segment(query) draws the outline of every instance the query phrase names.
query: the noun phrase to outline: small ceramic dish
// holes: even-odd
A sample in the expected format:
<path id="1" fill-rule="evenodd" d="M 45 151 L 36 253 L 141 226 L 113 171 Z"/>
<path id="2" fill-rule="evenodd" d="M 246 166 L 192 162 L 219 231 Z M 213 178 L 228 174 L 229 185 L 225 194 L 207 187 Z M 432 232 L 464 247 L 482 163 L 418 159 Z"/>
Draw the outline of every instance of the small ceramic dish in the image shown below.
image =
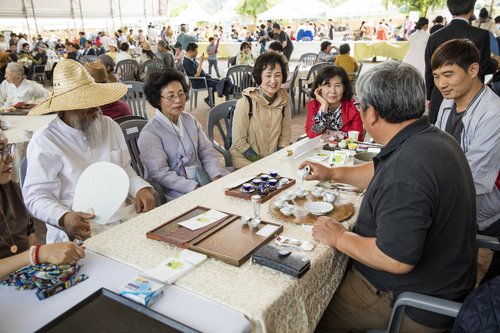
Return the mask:
<path id="1" fill-rule="evenodd" d="M 307 211 L 314 215 L 323 215 L 328 213 L 333 210 L 333 205 L 329 203 L 321 201 L 319 202 L 309 202 L 305 204 L 305 207 Z"/>

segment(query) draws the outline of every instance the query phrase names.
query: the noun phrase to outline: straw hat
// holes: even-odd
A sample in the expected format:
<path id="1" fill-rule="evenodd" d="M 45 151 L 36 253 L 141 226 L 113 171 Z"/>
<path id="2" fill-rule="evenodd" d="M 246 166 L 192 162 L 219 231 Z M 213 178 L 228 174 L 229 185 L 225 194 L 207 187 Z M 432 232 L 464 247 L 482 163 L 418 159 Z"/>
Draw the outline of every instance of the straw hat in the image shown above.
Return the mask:
<path id="1" fill-rule="evenodd" d="M 151 47 L 150 43 L 145 41 L 145 42 L 142 43 L 142 49 L 144 50 L 151 51 Z"/>
<path id="2" fill-rule="evenodd" d="M 109 43 L 108 47 L 114 47 L 115 49 L 115 53 L 118 49 L 116 41 L 113 41 Z"/>
<path id="3" fill-rule="evenodd" d="M 127 91 L 127 87 L 121 83 L 105 83 L 107 84 L 96 83 L 84 67 L 80 63 L 70 59 L 65 59 L 60 61 L 54 70 L 53 78 L 54 86 L 52 94 L 42 102 L 31 110 L 28 115 L 40 115 L 60 111 L 76 110 L 90 108 L 108 104 L 113 102 L 124 96 Z"/>
<path id="4" fill-rule="evenodd" d="M 103 64 L 95 62 L 95 63 L 91 62 L 87 62 L 83 65 L 88 72 L 94 79 L 96 83 L 107 83 L 108 81 L 108 76 L 105 68 Z"/>

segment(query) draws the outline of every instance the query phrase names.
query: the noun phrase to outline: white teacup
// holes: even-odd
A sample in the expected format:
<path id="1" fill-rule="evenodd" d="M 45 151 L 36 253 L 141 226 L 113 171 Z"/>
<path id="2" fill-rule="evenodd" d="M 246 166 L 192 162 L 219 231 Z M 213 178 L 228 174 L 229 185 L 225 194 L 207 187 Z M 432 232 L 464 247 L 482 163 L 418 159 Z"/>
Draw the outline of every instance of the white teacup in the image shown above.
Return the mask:
<path id="1" fill-rule="evenodd" d="M 359 137 L 359 133 L 361 132 L 357 131 L 349 131 L 348 133 L 348 137 L 354 141 L 355 142 L 357 142 Z"/>
<path id="2" fill-rule="evenodd" d="M 279 185 L 282 186 L 286 185 L 289 181 L 289 179 L 287 178 L 281 178 L 279 181 Z"/>
<path id="3" fill-rule="evenodd" d="M 284 198 L 280 197 L 274 202 L 274 205 L 278 208 L 282 208 L 283 206 L 286 201 L 282 199 Z"/>
<path id="4" fill-rule="evenodd" d="M 299 179 L 304 179 L 305 177 L 305 176 L 309 175 L 311 170 L 309 166 L 307 164 L 303 169 L 299 169 L 298 172 Z"/>
<path id="5" fill-rule="evenodd" d="M 323 196 L 323 200 L 329 203 L 334 203 L 337 197 L 333 192 L 325 192 Z"/>
<path id="6" fill-rule="evenodd" d="M 242 216 L 241 219 L 243 224 L 248 224 L 248 222 L 252 219 L 248 216 Z"/>
<path id="7" fill-rule="evenodd" d="M 318 187 L 314 187 L 312 191 L 311 192 L 313 195 L 318 197 L 323 195 L 324 192 L 322 188 Z"/>
<path id="8" fill-rule="evenodd" d="M 303 196 L 307 193 L 306 192 L 305 188 L 304 188 L 300 186 L 301 187 L 297 187 L 295 191 L 295 194 L 298 196 Z"/>
<path id="9" fill-rule="evenodd" d="M 285 205 L 280 209 L 281 213 L 282 213 L 287 216 L 291 215 L 293 211 L 293 206 L 291 205 Z"/>
<path id="10" fill-rule="evenodd" d="M 305 217 L 308 213 L 306 209 L 303 207 L 298 206 L 294 206 L 293 209 L 293 215 L 299 220 L 300 220 Z"/>

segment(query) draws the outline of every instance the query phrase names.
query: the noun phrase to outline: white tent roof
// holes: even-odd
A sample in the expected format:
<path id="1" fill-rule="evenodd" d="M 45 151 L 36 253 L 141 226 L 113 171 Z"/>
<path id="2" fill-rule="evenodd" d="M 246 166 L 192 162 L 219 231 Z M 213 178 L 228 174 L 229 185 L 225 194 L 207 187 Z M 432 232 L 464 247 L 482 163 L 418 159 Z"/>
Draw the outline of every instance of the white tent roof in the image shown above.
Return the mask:
<path id="1" fill-rule="evenodd" d="M 333 8 L 326 5 L 316 0 L 283 0 L 275 6 L 257 16 L 259 20 L 276 19 L 294 19 L 321 18 L 330 17 Z"/>
<path id="2" fill-rule="evenodd" d="M 218 20 L 214 16 L 208 13 L 202 9 L 200 4 L 196 1 L 193 0 L 189 2 L 188 6 L 178 17 L 173 17 L 170 21 L 177 24 L 195 22 L 206 21 L 210 22 Z"/>
<path id="3" fill-rule="evenodd" d="M 120 15 L 120 10 L 122 18 L 129 17 L 144 17 L 145 11 L 150 16 L 154 9 L 155 16 L 166 15 L 161 9 L 165 10 L 164 6 L 160 6 L 160 0 L 148 0 L 144 1 L 130 0 L 108 1 L 110 0 L 80 0 L 82 14 L 83 18 L 111 18 L 111 3 L 113 3 L 113 12 L 117 19 Z M 34 7 L 34 11 L 37 18 L 72 18 L 71 12 L 72 2 L 77 3 L 79 2 L 67 0 L 63 1 L 45 0 L 37 0 L 32 2 Z M 0 3 L 0 18 L 26 18 L 23 9 L 23 4 L 24 0 L 2 0 Z M 75 17 L 80 17 L 80 8 L 74 4 L 73 9 Z M 27 8 L 28 17 L 33 18 L 33 13 L 32 8 Z"/>
<path id="4" fill-rule="evenodd" d="M 399 15 L 397 8 L 393 7 L 390 3 L 387 10 L 380 0 L 348 0 L 334 8 L 332 12 L 329 16 L 331 18 L 351 18 L 382 17 L 386 17 L 388 18 L 395 15 Z"/>
<path id="5" fill-rule="evenodd" d="M 217 13 L 213 15 L 215 20 L 216 21 L 220 22 L 224 21 L 228 21 L 232 19 L 236 18 L 240 16 L 235 10 L 238 4 L 238 2 L 234 1 L 228 1 Z"/>

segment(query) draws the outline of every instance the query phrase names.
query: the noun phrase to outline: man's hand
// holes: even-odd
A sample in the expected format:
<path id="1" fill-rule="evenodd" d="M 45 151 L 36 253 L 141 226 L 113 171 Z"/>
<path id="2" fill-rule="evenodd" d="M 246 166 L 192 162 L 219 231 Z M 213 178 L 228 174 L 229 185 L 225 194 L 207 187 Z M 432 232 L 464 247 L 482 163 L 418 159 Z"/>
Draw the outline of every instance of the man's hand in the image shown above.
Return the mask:
<path id="1" fill-rule="evenodd" d="M 316 221 L 313 226 L 313 237 L 314 239 L 334 248 L 337 248 L 338 240 L 346 231 L 344 227 L 337 221 L 333 219 L 324 216 L 320 216 Z"/>
<path id="2" fill-rule="evenodd" d="M 39 261 L 42 263 L 49 263 L 57 265 L 64 264 L 69 264 L 74 263 L 85 257 L 85 248 L 77 245 L 72 242 L 66 242 L 62 243 L 58 243 L 48 244 L 40 246 L 39 251 Z"/>
<path id="3" fill-rule="evenodd" d="M 155 203 L 155 198 L 152 192 L 152 189 L 148 188 L 143 188 L 138 191 L 136 195 L 135 202 L 136 211 L 137 213 L 142 212 L 146 212 L 154 208 L 155 208 L 156 202 Z"/>
<path id="4" fill-rule="evenodd" d="M 69 211 L 60 218 L 59 225 L 65 228 L 68 235 L 77 239 L 84 240 L 90 237 L 91 233 L 91 228 L 88 219 L 92 219 L 94 216 L 94 214 L 79 212 Z"/>
<path id="5" fill-rule="evenodd" d="M 327 181 L 332 179 L 332 169 L 321 164 L 313 162 L 308 161 L 304 161 L 299 165 L 298 169 L 302 169 L 307 166 L 308 166 L 312 169 L 311 170 L 310 174 L 305 176 L 303 180 L 309 180 L 307 181 L 314 180 Z"/>

